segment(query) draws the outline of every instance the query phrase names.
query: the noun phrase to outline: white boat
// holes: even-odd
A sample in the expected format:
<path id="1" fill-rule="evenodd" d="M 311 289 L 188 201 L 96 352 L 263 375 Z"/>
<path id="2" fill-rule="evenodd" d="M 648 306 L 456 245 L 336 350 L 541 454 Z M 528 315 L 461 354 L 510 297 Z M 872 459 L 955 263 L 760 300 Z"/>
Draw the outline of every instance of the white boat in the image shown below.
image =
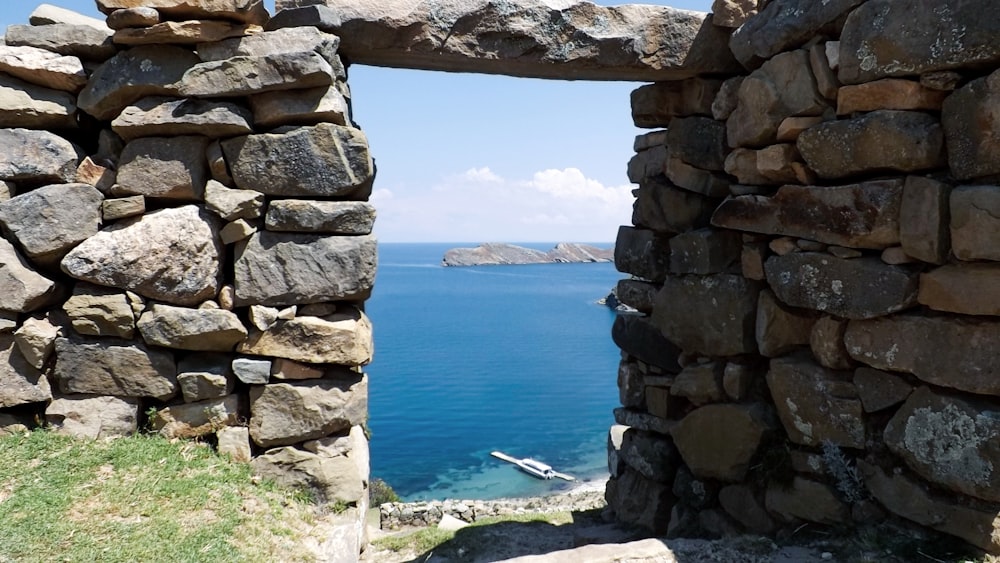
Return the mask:
<path id="1" fill-rule="evenodd" d="M 513 464 L 526 473 L 535 477 L 548 480 L 549 479 L 558 478 L 570 481 L 576 480 L 572 476 L 557 472 L 550 466 L 542 462 L 529 458 L 517 459 L 498 451 L 492 451 L 491 455 L 506 462 Z"/>

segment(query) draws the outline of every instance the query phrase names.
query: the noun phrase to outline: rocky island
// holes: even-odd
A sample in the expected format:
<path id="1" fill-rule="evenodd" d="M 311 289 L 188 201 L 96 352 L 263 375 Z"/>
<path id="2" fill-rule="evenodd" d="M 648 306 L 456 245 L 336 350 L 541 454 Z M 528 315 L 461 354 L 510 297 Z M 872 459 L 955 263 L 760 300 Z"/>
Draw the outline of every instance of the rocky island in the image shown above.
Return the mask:
<path id="1" fill-rule="evenodd" d="M 456 248 L 448 250 L 441 261 L 443 266 L 519 265 L 523 264 L 613 262 L 613 249 L 605 249 L 578 243 L 559 243 L 549 252 L 503 243 L 485 243 L 473 248 Z"/>

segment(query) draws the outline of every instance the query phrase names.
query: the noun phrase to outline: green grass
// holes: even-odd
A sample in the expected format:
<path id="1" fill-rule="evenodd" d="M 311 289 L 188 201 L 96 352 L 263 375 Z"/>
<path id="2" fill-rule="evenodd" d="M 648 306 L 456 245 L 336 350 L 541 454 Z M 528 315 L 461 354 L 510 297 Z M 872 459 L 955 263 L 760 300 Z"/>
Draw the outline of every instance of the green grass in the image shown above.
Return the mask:
<path id="1" fill-rule="evenodd" d="M 79 441 L 44 430 L 0 439 L 0 561 L 143 561 L 162 560 L 211 561 L 310 560 L 311 554 L 299 546 L 301 538 L 315 526 L 318 510 L 303 493 L 281 489 L 268 482 L 254 484 L 249 466 L 220 457 L 210 448 L 190 442 L 172 443 L 160 437 L 138 436 L 107 441 Z"/>

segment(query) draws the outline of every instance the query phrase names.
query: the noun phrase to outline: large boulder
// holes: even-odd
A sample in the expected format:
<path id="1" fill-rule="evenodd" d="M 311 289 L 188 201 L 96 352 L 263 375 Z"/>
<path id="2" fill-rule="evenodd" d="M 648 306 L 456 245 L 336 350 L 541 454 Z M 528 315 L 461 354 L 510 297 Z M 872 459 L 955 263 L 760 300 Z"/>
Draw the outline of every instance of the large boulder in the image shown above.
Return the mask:
<path id="1" fill-rule="evenodd" d="M 259 304 L 273 306 L 283 306 L 341 300 L 362 300 L 368 297 L 374 283 L 376 264 L 376 242 L 371 235 L 346 237 L 259 232 L 237 247 L 234 281 L 237 305 Z"/>
<path id="2" fill-rule="evenodd" d="M 717 208 L 712 218 L 712 224 L 718 227 L 766 234 L 792 236 L 844 247 L 881 249 L 899 244 L 901 224 L 899 220 L 904 181 L 897 179 L 888 179 L 838 186 L 807 186 L 787 185 L 780 187 L 773 196 L 745 195 L 726 200 Z"/>
<path id="3" fill-rule="evenodd" d="M 16 128 L 14 129 L 0 129 L 0 180 L 13 181 L 25 181 L 33 183 L 65 183 L 74 181 L 80 157 L 81 150 L 69 141 L 51 132 Z"/>
<path id="4" fill-rule="evenodd" d="M 742 481 L 749 469 L 750 463 L 762 441 L 774 428 L 769 411 L 762 405 L 717 404 L 704 406 L 693 411 L 686 416 L 672 429 L 671 434 L 683 460 L 694 475 L 701 479 L 715 479 L 734 482 Z"/>
<path id="5" fill-rule="evenodd" d="M 852 382 L 850 372 L 838 372 L 824 368 L 807 359 L 795 357 L 772 359 L 766 379 L 776 408 L 790 440 L 795 443 L 813 447 L 817 447 L 828 441 L 842 447 L 864 449 L 866 434 L 861 401 Z"/>
<path id="6" fill-rule="evenodd" d="M 288 445 L 333 434 L 363 423 L 367 418 L 367 379 L 362 375 L 349 379 L 328 379 L 287 382 L 251 387 L 250 394 L 251 409 L 250 434 L 255 443 L 264 447 Z"/>
<path id="7" fill-rule="evenodd" d="M 140 2 L 133 0 L 97 0 L 97 7 L 103 14 L 110 14 L 117 10 L 134 8 L 138 5 L 155 9 L 163 14 L 179 20 L 211 18 L 226 19 L 261 25 L 268 21 L 269 16 L 263 0 L 144 0 Z"/>
<path id="8" fill-rule="evenodd" d="M 725 45 L 726 31 L 714 27 L 704 14 L 652 5 L 599 6 L 588 2 L 569 3 L 536 0 L 459 2 L 452 0 L 390 4 L 344 0 L 325 0 L 343 22 L 332 31 L 343 38 L 342 53 L 354 63 L 381 66 L 510 75 L 542 78 L 651 81 L 685 78 L 699 74 L 727 73 L 739 69 Z M 276 3 L 276 9 L 310 4 L 299 0 L 282 0 Z"/>
<path id="9" fill-rule="evenodd" d="M 72 94 L 29 83 L 14 77 L 0 74 L 0 127 L 21 127 L 43 129 L 67 129 L 76 127 L 76 99 Z"/>
<path id="10" fill-rule="evenodd" d="M 747 279 L 739 275 L 724 274 L 705 276 L 669 276 L 657 296 L 652 321 L 662 332 L 665 337 L 686 352 L 715 356 L 728 356 L 757 352 L 754 330 L 758 295 L 762 288 L 761 284 Z"/>
<path id="11" fill-rule="evenodd" d="M 237 316 L 232 312 L 220 309 L 195 309 L 159 304 L 152 304 L 137 321 L 136 326 L 147 344 L 177 349 L 201 351 L 232 351 L 235 346 L 246 338 L 247 332 Z"/>
<path id="12" fill-rule="evenodd" d="M 163 400 L 173 397 L 178 389 L 174 359 L 171 353 L 147 348 L 141 343 L 110 338 L 94 339 L 72 337 L 56 339 L 56 362 L 54 374 L 62 392 L 131 397 L 147 397 Z"/>
<path id="13" fill-rule="evenodd" d="M 218 291 L 222 251 L 215 219 L 197 206 L 189 205 L 184 207 L 160 210 L 136 219 L 115 224 L 83 242 L 66 255 L 61 264 L 63 271 L 76 278 L 98 284 L 131 290 L 148 298 L 183 306 L 196 305 L 215 296 Z"/>
<path id="14" fill-rule="evenodd" d="M 0 264 L 4 264 L 0 271 L 0 311 L 30 312 L 52 304 L 59 300 L 61 287 L 51 280 L 36 272 L 22 255 L 6 239 L 0 238 Z"/>
<path id="15" fill-rule="evenodd" d="M 299 127 L 281 134 L 261 134 L 238 137 L 224 141 L 222 147 L 237 186 L 274 196 L 306 196 L 341 197 L 363 192 L 370 189 L 374 174 L 374 167 L 365 135 L 358 129 L 330 124 L 321 124 L 311 127 Z"/>
<path id="16" fill-rule="evenodd" d="M 338 364 L 352 366 L 361 366 L 371 361 L 373 351 L 371 323 L 363 313 L 351 306 L 342 311 L 323 317 L 299 316 L 289 320 L 278 320 L 266 330 L 252 329 L 248 337 L 238 347 L 238 351 L 248 354 L 284 358 L 314 364 Z"/>
<path id="17" fill-rule="evenodd" d="M 111 124 L 114 131 L 126 141 L 139 137 L 152 137 L 194 135 L 200 135 L 212 138 L 229 137 L 251 133 L 253 117 L 247 109 L 237 104 L 229 102 L 173 98 L 154 96 L 139 100 L 125 108 L 122 112 Z"/>
<path id="18" fill-rule="evenodd" d="M 48 264 L 57 262 L 75 246 L 97 233 L 101 220 L 101 207 L 104 197 L 98 190 L 86 184 L 55 184 L 36 189 L 19 195 L 0 204 L 0 223 L 6 233 L 14 239 L 32 260 Z"/>
<path id="19" fill-rule="evenodd" d="M 874 257 L 850 259 L 838 258 L 829 254 L 813 252 L 793 252 L 782 256 L 771 256 L 765 263 L 765 272 L 768 281 L 779 300 L 791 306 L 816 310 L 851 319 L 872 318 L 907 309 L 916 303 L 918 284 L 918 274 L 902 267 L 888 265 Z"/>
<path id="20" fill-rule="evenodd" d="M 6 408 L 31 403 L 47 402 L 52 396 L 50 386 L 47 377 L 27 361 L 16 344 L 15 336 L 11 334 L 0 334 L 0 408 Z"/>
<path id="21" fill-rule="evenodd" d="M 107 396 L 79 395 L 62 395 L 55 398 L 45 409 L 45 421 L 55 432 L 80 438 L 99 439 L 131 435 L 137 433 L 139 404 L 138 399 Z"/>
<path id="22" fill-rule="evenodd" d="M 87 85 L 79 95 L 78 102 L 79 108 L 100 120 L 111 120 L 118 116 L 127 106 L 145 97 L 152 96 L 173 96 L 178 93 L 179 83 L 187 70 L 200 62 L 199 58 L 189 50 L 178 47 L 157 45 L 137 47 L 117 54 L 100 67 L 91 77 Z"/>

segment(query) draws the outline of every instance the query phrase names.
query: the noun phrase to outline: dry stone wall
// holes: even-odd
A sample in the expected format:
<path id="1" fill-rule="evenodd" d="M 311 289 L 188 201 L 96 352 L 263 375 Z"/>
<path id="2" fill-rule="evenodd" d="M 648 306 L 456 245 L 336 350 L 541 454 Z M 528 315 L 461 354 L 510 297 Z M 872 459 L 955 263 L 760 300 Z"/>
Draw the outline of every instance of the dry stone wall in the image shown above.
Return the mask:
<path id="1" fill-rule="evenodd" d="M 0 351 L 0 433 L 44 420 L 58 431 L 92 439 L 135 433 L 143 424 L 169 438 L 203 438 L 235 458 L 251 462 L 258 473 L 281 482 L 314 488 L 325 501 L 341 503 L 363 516 L 368 504 L 367 378 L 362 369 L 372 358 L 371 324 L 362 309 L 375 281 L 376 247 L 371 234 L 375 213 L 367 201 L 375 171 L 364 134 L 352 123 L 345 69 L 338 55 L 339 38 L 316 26 L 297 27 L 294 10 L 270 19 L 260 0 L 162 0 L 142 2 L 99 0 L 107 22 L 47 7 L 38 9 L 28 25 L 10 26 L 0 47 Z M 360 552 L 364 527 L 354 521 L 351 543 L 340 555 Z"/>
<path id="2" fill-rule="evenodd" d="M 613 337 L 624 352 L 618 376 L 621 402 L 611 434 L 608 500 L 620 519 L 675 536 L 695 534 L 770 533 L 808 523 L 835 525 L 879 522 L 892 515 L 950 534 L 988 551 L 1000 553 L 1000 453 L 1000 385 L 1000 252 L 1000 140 L 996 137 L 1000 65 L 995 22 L 981 16 L 995 7 L 990 2 L 717 0 L 717 23 L 732 27 L 728 46 L 745 71 L 649 84 L 632 92 L 632 113 L 637 126 L 658 129 L 637 137 L 628 177 L 638 185 L 632 224 L 619 230 L 615 264 L 632 278 L 619 282 L 618 297 L 644 315 L 617 318 Z"/>

